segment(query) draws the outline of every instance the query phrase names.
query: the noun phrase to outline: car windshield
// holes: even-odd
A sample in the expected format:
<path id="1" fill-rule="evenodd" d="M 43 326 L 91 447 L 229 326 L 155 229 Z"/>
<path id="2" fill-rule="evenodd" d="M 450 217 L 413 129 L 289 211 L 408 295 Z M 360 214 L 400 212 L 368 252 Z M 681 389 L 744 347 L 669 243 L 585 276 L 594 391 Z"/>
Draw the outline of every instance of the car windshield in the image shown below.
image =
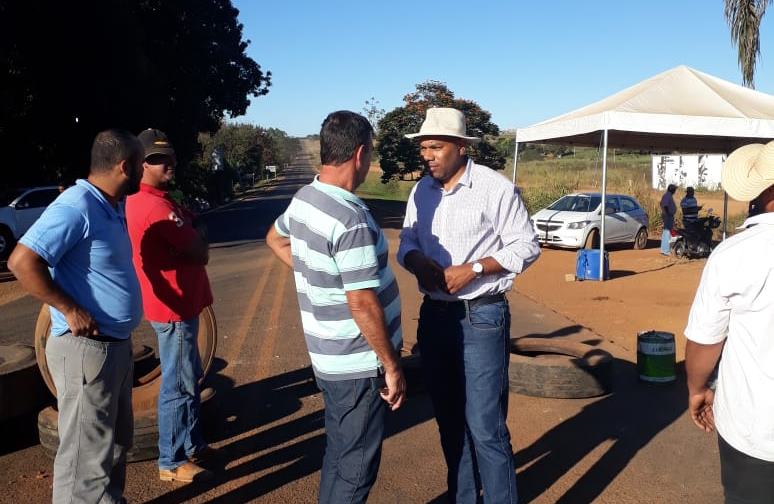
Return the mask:
<path id="1" fill-rule="evenodd" d="M 0 193 L 0 207 L 8 206 L 12 202 L 18 197 L 25 192 L 25 189 L 11 189 L 9 190 L 5 190 Z"/>
<path id="2" fill-rule="evenodd" d="M 547 208 L 550 210 L 559 211 L 584 212 L 589 212 L 595 210 L 599 205 L 601 201 L 601 197 L 597 196 L 575 195 L 569 195 L 561 198 Z"/>

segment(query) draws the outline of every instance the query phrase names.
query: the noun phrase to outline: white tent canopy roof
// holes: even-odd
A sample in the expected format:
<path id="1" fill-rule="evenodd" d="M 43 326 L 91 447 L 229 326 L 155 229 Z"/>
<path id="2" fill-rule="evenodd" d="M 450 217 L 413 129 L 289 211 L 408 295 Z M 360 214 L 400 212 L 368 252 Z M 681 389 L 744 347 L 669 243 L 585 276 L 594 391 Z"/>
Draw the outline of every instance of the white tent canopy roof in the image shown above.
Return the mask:
<path id="1" fill-rule="evenodd" d="M 595 103 L 517 131 L 516 138 L 517 142 L 550 143 L 595 146 L 600 144 L 599 131 L 608 130 L 610 147 L 691 152 L 730 152 L 739 146 L 753 142 L 765 142 L 774 138 L 774 96 L 769 95 L 746 88 L 684 66 L 679 66 L 648 79 Z"/>

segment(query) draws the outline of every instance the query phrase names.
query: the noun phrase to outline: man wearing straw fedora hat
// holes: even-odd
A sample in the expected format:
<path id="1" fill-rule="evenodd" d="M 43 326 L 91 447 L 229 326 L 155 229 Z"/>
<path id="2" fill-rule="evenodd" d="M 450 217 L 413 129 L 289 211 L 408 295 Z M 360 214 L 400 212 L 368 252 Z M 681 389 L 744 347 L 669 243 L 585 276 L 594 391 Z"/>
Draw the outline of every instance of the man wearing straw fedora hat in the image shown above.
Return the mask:
<path id="1" fill-rule="evenodd" d="M 540 249 L 526 209 L 516 189 L 505 177 L 486 167 L 474 163 L 467 155 L 467 148 L 481 139 L 467 135 L 464 113 L 452 108 L 430 108 L 419 132 L 405 136 L 419 140 L 420 154 L 428 172 L 413 189 L 408 201 L 397 260 L 417 277 L 420 290 L 425 294 L 421 308 L 417 335 L 425 378 L 432 399 L 447 467 L 448 498 L 451 502 L 475 503 L 483 490 L 484 503 L 514 503 L 518 501 L 510 435 L 506 424 L 510 333 L 510 316 L 506 294 L 512 286 L 514 278 L 538 258 Z"/>
<path id="2" fill-rule="evenodd" d="M 727 503 L 774 503 L 774 372 L 774 217 L 774 141 L 765 145 L 753 144 L 736 149 L 726 160 L 721 175 L 722 187 L 735 200 L 755 202 L 761 213 L 747 219 L 742 226 L 743 231 L 723 242 L 714 250 L 705 267 L 687 323 L 686 367 L 689 393 L 689 410 L 695 424 L 707 432 L 717 429 L 721 468 L 721 478 Z M 716 391 L 709 387 L 708 380 L 720 360 Z"/>

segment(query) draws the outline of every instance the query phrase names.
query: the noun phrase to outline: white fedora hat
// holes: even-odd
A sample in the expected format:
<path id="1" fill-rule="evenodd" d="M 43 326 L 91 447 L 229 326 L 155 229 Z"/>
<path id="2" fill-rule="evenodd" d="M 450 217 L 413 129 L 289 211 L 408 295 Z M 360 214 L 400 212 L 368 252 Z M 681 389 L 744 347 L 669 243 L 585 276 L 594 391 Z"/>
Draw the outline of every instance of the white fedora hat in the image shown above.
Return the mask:
<path id="1" fill-rule="evenodd" d="M 467 136 L 466 131 L 465 116 L 461 111 L 451 108 L 428 108 L 425 119 L 418 133 L 406 134 L 405 137 L 411 139 L 420 137 L 435 136 L 442 136 L 459 138 L 464 140 L 468 143 L 473 144 L 480 142 L 481 138 L 475 137 Z"/>
<path id="2" fill-rule="evenodd" d="M 734 199 L 740 201 L 749 201 L 753 200 L 769 187 L 774 185 L 774 141 L 764 144 L 750 144 L 739 148 L 732 152 L 724 163 L 721 174 L 721 184 L 725 191 Z"/>

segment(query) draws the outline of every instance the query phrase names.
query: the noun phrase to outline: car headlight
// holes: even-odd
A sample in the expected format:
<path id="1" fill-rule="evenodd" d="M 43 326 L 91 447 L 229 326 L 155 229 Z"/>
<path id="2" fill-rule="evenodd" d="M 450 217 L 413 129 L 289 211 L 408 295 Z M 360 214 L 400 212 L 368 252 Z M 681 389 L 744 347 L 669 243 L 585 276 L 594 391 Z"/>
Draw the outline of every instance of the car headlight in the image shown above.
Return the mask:
<path id="1" fill-rule="evenodd" d="M 585 221 L 573 222 L 568 224 L 568 229 L 582 229 L 589 225 L 592 222 L 587 220 Z"/>

